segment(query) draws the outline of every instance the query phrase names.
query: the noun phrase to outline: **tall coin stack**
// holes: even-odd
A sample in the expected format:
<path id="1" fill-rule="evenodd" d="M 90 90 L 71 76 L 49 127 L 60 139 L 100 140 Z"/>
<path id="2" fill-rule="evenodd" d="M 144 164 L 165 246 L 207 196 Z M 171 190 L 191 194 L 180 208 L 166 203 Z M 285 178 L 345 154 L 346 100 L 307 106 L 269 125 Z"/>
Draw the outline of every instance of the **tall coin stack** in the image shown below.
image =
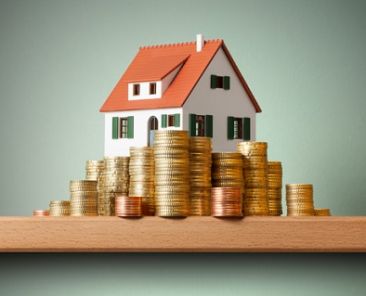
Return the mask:
<path id="1" fill-rule="evenodd" d="M 155 169 L 155 192 L 156 214 L 163 217 L 184 217 L 189 215 L 189 208 L 190 204 L 189 199 L 190 192 L 189 185 L 189 140 L 187 131 L 170 130 L 166 131 L 155 131 L 154 147 Z"/>
<path id="2" fill-rule="evenodd" d="M 130 155 L 129 172 L 130 176 L 129 195 L 131 197 L 142 197 L 142 211 L 144 216 L 152 215 L 152 217 L 155 213 L 154 190 L 154 153 L 153 148 L 149 147 L 143 147 L 139 148 L 135 147 L 130 147 Z"/>
<path id="3" fill-rule="evenodd" d="M 245 190 L 243 205 L 244 216 L 258 215 L 261 216 L 269 214 L 267 192 L 267 143 L 263 142 L 246 141 L 238 143 L 237 148 L 244 158 L 244 168 Z"/>
<path id="4" fill-rule="evenodd" d="M 54 200 L 50 202 L 49 207 L 49 216 L 69 216 L 70 214 L 70 201 L 66 200 Z"/>
<path id="5" fill-rule="evenodd" d="M 242 154 L 235 152 L 219 152 L 215 153 L 212 153 L 212 187 L 236 187 L 240 188 L 242 195 L 244 191 L 243 168 L 243 163 Z"/>
<path id="6" fill-rule="evenodd" d="M 98 197 L 97 186 L 97 181 L 93 180 L 78 180 L 74 181 L 70 181 L 70 197 L 71 203 L 70 212 L 71 216 L 98 216 L 97 207 L 97 201 Z"/>
<path id="7" fill-rule="evenodd" d="M 287 214 L 289 216 L 314 216 L 313 189 L 312 184 L 287 184 L 286 187 Z"/>
<path id="8" fill-rule="evenodd" d="M 115 212 L 115 197 L 121 195 L 128 196 L 129 188 L 129 157 L 105 157 L 104 185 L 104 200 L 98 200 L 102 203 L 101 206 L 103 209 L 103 216 L 114 216 Z"/>
<path id="9" fill-rule="evenodd" d="M 280 216 L 282 213 L 282 166 L 281 162 L 277 161 L 268 161 L 268 166 L 267 185 L 268 183 L 267 192 L 268 200 L 269 216 Z"/>
<path id="10" fill-rule="evenodd" d="M 88 160 L 86 163 L 86 180 L 94 180 L 98 181 L 97 189 L 98 193 L 98 215 L 104 215 L 104 179 L 105 161 L 103 160 Z"/>
<path id="11" fill-rule="evenodd" d="M 212 149 L 211 144 L 211 139 L 208 137 L 191 137 L 190 140 L 189 161 L 190 167 L 190 215 L 203 216 L 209 216 L 211 213 L 211 167 L 212 163 L 211 152 Z"/>

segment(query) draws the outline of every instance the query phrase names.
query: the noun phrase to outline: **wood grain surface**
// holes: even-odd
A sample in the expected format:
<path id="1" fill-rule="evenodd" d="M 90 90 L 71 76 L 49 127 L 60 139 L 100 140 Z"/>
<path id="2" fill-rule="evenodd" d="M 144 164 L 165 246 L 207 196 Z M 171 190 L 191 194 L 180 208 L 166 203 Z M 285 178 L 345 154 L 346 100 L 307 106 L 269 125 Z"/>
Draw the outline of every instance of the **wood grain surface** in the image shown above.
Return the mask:
<path id="1" fill-rule="evenodd" d="M 116 217 L 0 217 L 0 252 L 7 252 L 366 252 L 366 217 L 248 217 L 241 219 L 218 219 L 211 217 L 190 217 L 183 219 L 167 219 L 156 217 L 146 217 L 139 219 L 124 219 Z"/>

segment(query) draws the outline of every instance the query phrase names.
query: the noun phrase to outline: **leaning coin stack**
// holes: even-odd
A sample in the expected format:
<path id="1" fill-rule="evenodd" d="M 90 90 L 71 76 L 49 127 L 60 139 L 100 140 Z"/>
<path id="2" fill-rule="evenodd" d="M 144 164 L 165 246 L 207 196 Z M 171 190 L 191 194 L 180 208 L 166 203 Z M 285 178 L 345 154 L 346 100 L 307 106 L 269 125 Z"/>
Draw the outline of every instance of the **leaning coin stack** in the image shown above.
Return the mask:
<path id="1" fill-rule="evenodd" d="M 282 166 L 281 162 L 277 161 L 268 161 L 268 166 L 267 185 L 268 183 L 267 192 L 268 200 L 269 216 L 281 216 L 282 212 Z"/>
<path id="2" fill-rule="evenodd" d="M 313 192 L 313 188 L 312 184 L 287 184 L 286 187 L 287 214 L 289 216 L 314 216 Z"/>
<path id="3" fill-rule="evenodd" d="M 245 191 L 243 203 L 244 216 L 249 216 L 253 215 L 264 216 L 269 214 L 267 192 L 267 143 L 263 142 L 246 141 L 238 143 L 237 148 L 244 158 L 244 167 Z"/>
<path id="4" fill-rule="evenodd" d="M 315 216 L 331 216 L 331 213 L 329 208 L 315 208 L 314 210 Z"/>
<path id="5" fill-rule="evenodd" d="M 70 214 L 70 201 L 66 200 L 54 200 L 50 202 L 49 207 L 49 215 L 52 216 L 69 216 Z"/>
<path id="6" fill-rule="evenodd" d="M 154 190 L 154 155 L 153 148 L 149 147 L 143 147 L 139 148 L 135 147 L 130 147 L 130 153 L 129 172 L 130 176 L 129 195 L 131 197 L 142 197 L 142 209 L 143 215 L 148 216 L 148 215 L 153 216 L 155 213 Z"/>
<path id="7" fill-rule="evenodd" d="M 104 210 L 104 216 L 113 216 L 115 208 L 115 197 L 121 195 L 128 196 L 129 186 L 129 157 L 105 157 L 104 185 L 104 200 L 99 199 Z"/>
<path id="8" fill-rule="evenodd" d="M 87 160 L 86 165 L 86 180 L 95 180 L 97 181 L 100 175 L 103 173 L 105 164 L 104 165 L 104 160 Z"/>
<path id="9" fill-rule="evenodd" d="M 189 140 L 187 131 L 170 130 L 166 131 L 155 131 L 154 148 L 155 170 L 155 192 L 156 214 L 163 217 L 183 217 L 189 215 L 189 196 L 190 192 L 189 185 Z"/>
<path id="10" fill-rule="evenodd" d="M 241 154 L 236 152 L 216 152 L 212 154 L 212 187 L 236 187 L 240 188 L 241 192 L 244 193 L 243 168 L 243 160 Z"/>
<path id="11" fill-rule="evenodd" d="M 209 216 L 211 212 L 211 163 L 212 165 L 211 153 L 212 149 L 211 144 L 211 139 L 208 137 L 191 137 L 190 140 L 189 161 L 190 167 L 190 215 L 201 216 Z"/>
<path id="12" fill-rule="evenodd" d="M 97 186 L 97 181 L 93 180 L 76 180 L 74 181 L 70 181 L 70 195 L 71 205 L 70 210 L 71 216 L 98 216 L 97 207 L 97 201 L 98 197 Z"/>
<path id="13" fill-rule="evenodd" d="M 212 187 L 212 207 L 211 211 L 213 216 L 218 217 L 238 217 L 242 216 L 242 195 L 240 187 Z"/>
<path id="14" fill-rule="evenodd" d="M 142 198 L 140 197 L 132 197 L 121 195 L 123 196 L 117 196 L 115 200 L 115 215 L 121 217 L 141 217 L 142 215 Z"/>

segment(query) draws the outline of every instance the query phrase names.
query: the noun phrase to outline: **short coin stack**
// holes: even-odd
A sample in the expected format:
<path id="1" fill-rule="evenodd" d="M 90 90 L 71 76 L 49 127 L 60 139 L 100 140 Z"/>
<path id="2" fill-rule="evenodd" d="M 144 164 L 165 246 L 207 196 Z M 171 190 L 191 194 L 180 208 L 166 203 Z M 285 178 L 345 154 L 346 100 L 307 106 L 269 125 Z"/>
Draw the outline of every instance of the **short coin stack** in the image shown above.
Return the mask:
<path id="1" fill-rule="evenodd" d="M 269 214 L 267 192 L 267 143 L 263 142 L 245 141 L 237 144 L 238 151 L 244 156 L 244 168 L 245 190 L 243 205 L 244 215 L 249 216 L 253 215 L 264 216 Z"/>
<path id="2" fill-rule="evenodd" d="M 313 188 L 312 184 L 287 184 L 286 187 L 287 214 L 289 216 L 314 216 L 313 192 Z"/>
<path id="3" fill-rule="evenodd" d="M 76 180 L 74 181 L 70 181 L 70 197 L 71 203 L 70 212 L 71 216 L 98 216 L 97 205 L 98 194 L 97 189 L 97 181 L 93 180 Z"/>
<path id="4" fill-rule="evenodd" d="M 33 216 L 38 217 L 49 216 L 49 210 L 34 210 L 33 212 Z"/>
<path id="5" fill-rule="evenodd" d="M 187 131 L 170 130 L 166 131 L 155 131 L 154 148 L 155 170 L 155 192 L 156 214 L 163 217 L 183 217 L 189 215 L 189 196 L 190 192 L 189 185 L 189 140 Z"/>
<path id="6" fill-rule="evenodd" d="M 211 166 L 212 162 L 211 155 L 211 139 L 207 137 L 191 137 L 190 140 L 189 161 L 190 167 L 190 215 L 201 216 L 209 216 L 211 212 Z"/>
<path id="7" fill-rule="evenodd" d="M 121 217 L 141 217 L 142 215 L 142 197 L 132 197 L 121 195 L 123 196 L 117 196 L 115 199 L 115 215 Z"/>
<path id="8" fill-rule="evenodd" d="M 331 216 L 331 213 L 329 208 L 315 208 L 314 210 L 315 216 Z"/>
<path id="9" fill-rule="evenodd" d="M 49 207 L 49 215 L 52 216 L 69 216 L 70 214 L 70 201 L 68 200 L 54 200 L 50 202 Z"/>
<path id="10" fill-rule="evenodd" d="M 131 197 L 142 197 L 142 211 L 145 216 L 151 215 L 153 216 L 155 212 L 154 191 L 154 155 L 153 148 L 149 147 L 143 147 L 139 148 L 135 147 L 130 147 L 130 155 L 129 172 L 130 176 L 129 195 Z"/>
<path id="11" fill-rule="evenodd" d="M 238 217 L 242 216 L 242 193 L 240 187 L 212 187 L 212 207 L 211 211 L 213 216 L 218 217 Z"/>
<path id="12" fill-rule="evenodd" d="M 86 180 L 95 180 L 97 181 L 99 177 L 104 171 L 104 160 L 87 160 L 86 165 Z"/>
<path id="13" fill-rule="evenodd" d="M 244 193 L 243 168 L 243 159 L 241 154 L 236 152 L 217 152 L 212 154 L 212 187 L 236 187 L 240 188 L 241 192 Z"/>
<path id="14" fill-rule="evenodd" d="M 129 188 L 129 157 L 105 157 L 104 185 L 104 200 L 99 200 L 103 209 L 103 216 L 114 216 L 115 202 L 115 197 L 121 195 L 128 196 Z"/>
<path id="15" fill-rule="evenodd" d="M 268 161 L 268 166 L 267 185 L 268 183 L 267 192 L 268 200 L 269 216 L 280 216 L 282 213 L 282 166 L 281 162 L 277 161 Z"/>

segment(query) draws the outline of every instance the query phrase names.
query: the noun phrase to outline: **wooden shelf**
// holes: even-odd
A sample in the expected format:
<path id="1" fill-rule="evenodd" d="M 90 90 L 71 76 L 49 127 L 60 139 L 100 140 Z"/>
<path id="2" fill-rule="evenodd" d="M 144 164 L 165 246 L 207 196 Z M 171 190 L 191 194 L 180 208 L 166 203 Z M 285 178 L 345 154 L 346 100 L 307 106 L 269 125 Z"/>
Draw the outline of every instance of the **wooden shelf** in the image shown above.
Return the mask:
<path id="1" fill-rule="evenodd" d="M 243 219 L 218 219 L 211 217 L 190 217 L 183 219 L 167 219 L 156 217 L 147 217 L 140 219 L 123 219 L 115 217 L 0 217 L 0 252 L 7 252 L 366 252 L 366 217 L 247 217 Z"/>

